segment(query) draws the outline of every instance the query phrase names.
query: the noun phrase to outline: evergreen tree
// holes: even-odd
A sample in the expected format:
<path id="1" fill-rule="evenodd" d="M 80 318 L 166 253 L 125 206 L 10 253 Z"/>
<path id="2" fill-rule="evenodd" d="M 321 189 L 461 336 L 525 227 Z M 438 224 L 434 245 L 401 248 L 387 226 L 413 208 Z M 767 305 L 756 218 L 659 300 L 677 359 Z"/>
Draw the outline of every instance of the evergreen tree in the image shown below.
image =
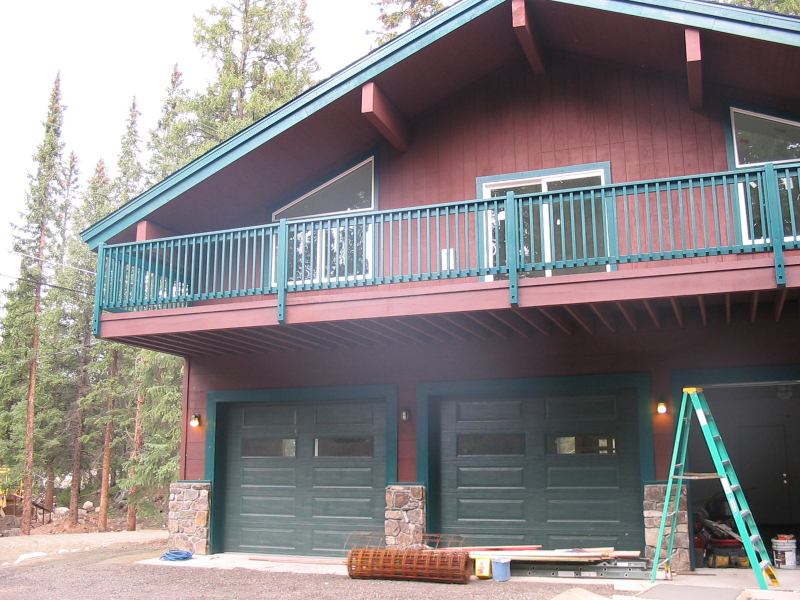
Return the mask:
<path id="1" fill-rule="evenodd" d="M 115 209 L 141 194 L 143 185 L 143 169 L 140 162 L 140 150 L 139 146 L 140 140 L 138 130 L 138 117 L 142 115 L 138 110 L 135 97 L 130 107 L 126 128 L 121 141 L 121 151 L 118 161 L 118 174 L 114 182 L 114 189 Z"/>
<path id="2" fill-rule="evenodd" d="M 379 19 L 383 30 L 369 33 L 377 33 L 376 43 L 379 47 L 405 31 L 421 23 L 443 9 L 453 1 L 443 2 L 439 0 L 378 0 L 372 4 L 379 7 L 380 11 Z"/>
<path id="3" fill-rule="evenodd" d="M 63 107 L 61 103 L 60 76 L 57 75 L 50 97 L 47 115 L 44 125 L 44 138 L 33 157 L 36 165 L 36 174 L 30 175 L 23 222 L 14 235 L 14 250 L 22 256 L 19 280 L 7 294 L 6 313 L 2 323 L 2 351 L 4 366 L 0 382 L 0 391 L 10 409 L 9 415 L 3 424 L 9 435 L 4 445 L 2 462 L 13 466 L 23 462 L 23 510 L 22 533 L 30 534 L 34 485 L 34 447 L 42 298 L 46 292 L 43 283 L 46 262 L 53 258 L 54 232 L 58 230 L 58 219 L 63 210 L 63 186 L 61 129 L 63 122 Z M 21 439 L 24 439 L 24 453 L 18 454 Z"/>
<path id="4" fill-rule="evenodd" d="M 192 124 L 188 118 L 188 105 L 189 99 L 188 92 L 182 88 L 182 75 L 176 63 L 171 76 L 166 98 L 162 106 L 161 114 L 156 128 L 150 131 L 150 138 L 147 145 L 150 155 L 145 174 L 147 187 L 154 185 L 174 172 L 191 160 L 192 133 Z"/>
<path id="5" fill-rule="evenodd" d="M 792 16 L 796 16 L 800 15 L 800 0 L 715 0 L 715 1 L 728 4 L 765 11 L 780 13 Z"/>
<path id="6" fill-rule="evenodd" d="M 318 67 L 312 56 L 309 38 L 313 25 L 306 15 L 306 4 L 304 0 L 235 0 L 222 7 L 212 6 L 208 11 L 208 19 L 195 18 L 195 43 L 215 66 L 216 77 L 203 94 L 197 95 L 192 102 L 198 141 L 197 152 L 201 153 L 224 141 L 239 131 L 292 99 L 311 85 L 311 77 Z"/>

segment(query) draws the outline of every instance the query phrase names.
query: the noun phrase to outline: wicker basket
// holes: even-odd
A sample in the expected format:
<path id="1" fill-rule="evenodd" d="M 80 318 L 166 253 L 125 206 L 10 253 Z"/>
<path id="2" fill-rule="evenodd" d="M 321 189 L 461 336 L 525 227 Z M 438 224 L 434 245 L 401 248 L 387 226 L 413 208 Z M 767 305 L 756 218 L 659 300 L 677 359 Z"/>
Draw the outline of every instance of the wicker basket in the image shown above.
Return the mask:
<path id="1" fill-rule="evenodd" d="M 465 584 L 470 582 L 472 571 L 472 562 L 468 552 L 460 551 L 425 550 L 404 550 L 353 548 L 348 555 L 348 573 L 352 579 L 383 579 Z"/>

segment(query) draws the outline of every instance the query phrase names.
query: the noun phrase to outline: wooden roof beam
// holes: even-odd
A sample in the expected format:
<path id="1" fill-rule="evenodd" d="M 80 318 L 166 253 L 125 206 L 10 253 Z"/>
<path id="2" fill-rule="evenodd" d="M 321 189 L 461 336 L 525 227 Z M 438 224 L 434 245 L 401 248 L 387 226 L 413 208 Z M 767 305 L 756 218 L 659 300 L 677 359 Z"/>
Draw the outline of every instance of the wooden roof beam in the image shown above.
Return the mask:
<path id="1" fill-rule="evenodd" d="M 651 301 L 644 299 L 643 303 L 655 326 L 657 330 L 660 330 L 661 328 L 659 313 L 658 308 Z"/>
<path id="2" fill-rule="evenodd" d="M 544 47 L 530 20 L 526 5 L 526 0 L 512 0 L 512 23 L 514 31 L 534 73 L 538 75 L 545 73 Z"/>
<path id="3" fill-rule="evenodd" d="M 582 306 L 576 305 L 565 305 L 564 308 L 589 334 L 594 334 L 591 321 L 590 312 Z"/>
<path id="4" fill-rule="evenodd" d="M 531 333 L 529 327 L 519 315 L 509 311 L 500 311 L 494 312 L 493 310 L 490 314 L 520 335 L 526 338 L 531 338 Z"/>
<path id="5" fill-rule="evenodd" d="M 777 292 L 778 293 L 775 300 L 774 310 L 775 314 L 775 323 L 779 322 L 785 305 L 786 297 L 787 299 L 788 290 L 785 288 Z"/>
<path id="6" fill-rule="evenodd" d="M 754 324 L 756 320 L 759 298 L 759 291 L 755 291 L 752 296 L 750 310 L 750 320 L 751 324 Z"/>
<path id="7" fill-rule="evenodd" d="M 613 313 L 606 305 L 602 304 L 592 303 L 589 305 L 594 312 L 603 324 L 613 333 L 615 332 L 614 317 Z"/>
<path id="8" fill-rule="evenodd" d="M 676 319 L 680 328 L 684 328 L 684 322 L 682 308 L 676 297 L 670 297 L 670 302 L 672 306 Z"/>
<path id="9" fill-rule="evenodd" d="M 731 325 L 732 314 L 731 297 L 731 293 L 725 293 L 725 302 L 726 324 Z"/>
<path id="10" fill-rule="evenodd" d="M 690 107 L 694 110 L 701 110 L 703 106 L 703 82 L 702 65 L 701 34 L 698 29 L 687 27 L 685 30 L 685 41 L 688 85 L 689 91 L 689 101 Z"/>
<path id="11" fill-rule="evenodd" d="M 538 309 L 566 334 L 569 335 L 573 335 L 573 328 L 572 323 L 568 317 L 558 312 L 552 307 L 538 307 Z"/>
<path id="12" fill-rule="evenodd" d="M 362 86 L 362 98 L 361 111 L 365 118 L 398 150 L 402 152 L 407 150 L 409 146 L 409 127 L 406 120 L 394 105 L 383 93 L 374 82 L 368 82 Z"/>
<path id="13" fill-rule="evenodd" d="M 550 321 L 537 311 L 534 309 L 525 310 L 515 309 L 513 312 L 544 335 L 549 337 L 551 334 L 551 330 Z"/>
<path id="14" fill-rule="evenodd" d="M 621 301 L 617 301 L 616 305 L 625 318 L 628 324 L 633 331 L 638 331 L 638 326 L 635 311 L 632 311 L 627 307 Z"/>
<path id="15" fill-rule="evenodd" d="M 701 318 L 703 326 L 707 327 L 708 323 L 707 314 L 707 310 L 704 298 L 703 296 L 698 296 L 698 302 L 701 314 Z"/>

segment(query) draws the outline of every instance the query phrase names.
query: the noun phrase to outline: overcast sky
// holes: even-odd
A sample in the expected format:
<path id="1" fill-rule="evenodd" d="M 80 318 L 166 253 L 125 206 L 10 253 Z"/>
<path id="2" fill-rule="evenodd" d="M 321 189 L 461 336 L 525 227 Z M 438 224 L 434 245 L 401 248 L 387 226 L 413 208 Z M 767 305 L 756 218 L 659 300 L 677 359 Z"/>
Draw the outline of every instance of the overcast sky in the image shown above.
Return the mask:
<path id="1" fill-rule="evenodd" d="M 209 71 L 193 42 L 193 15 L 202 16 L 214 0 L 139 0 L 135 3 L 106 0 L 38 0 L 34 2 L 8 2 L 3 7 L 4 32 L 0 39 L 4 84 L 0 96 L 3 142 L 0 146 L 0 174 L 2 206 L 0 213 L 0 275 L 16 275 L 19 258 L 10 254 L 12 230 L 9 222 L 18 222 L 28 184 L 28 174 L 35 170 L 31 159 L 42 137 L 49 96 L 56 74 L 60 71 L 65 112 L 62 139 L 66 143 L 65 156 L 74 149 L 79 159 L 82 185 L 101 157 L 114 168 L 131 100 L 135 95 L 141 112 L 140 135 L 144 141 L 157 120 L 173 65 L 178 62 L 187 90 L 203 89 Z M 378 10 L 370 0 L 308 0 L 308 14 L 315 26 L 312 41 L 321 70 L 317 77 L 327 77 L 368 52 L 375 37 L 364 32 L 378 28 Z M 0 289 L 7 289 L 12 280 L 0 276 Z"/>

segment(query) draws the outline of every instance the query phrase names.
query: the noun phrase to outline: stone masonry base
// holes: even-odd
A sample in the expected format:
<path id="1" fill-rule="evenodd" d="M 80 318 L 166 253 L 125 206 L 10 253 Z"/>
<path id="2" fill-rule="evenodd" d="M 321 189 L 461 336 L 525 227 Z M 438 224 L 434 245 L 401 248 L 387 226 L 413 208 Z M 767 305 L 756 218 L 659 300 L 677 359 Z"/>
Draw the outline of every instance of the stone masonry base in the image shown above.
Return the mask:
<path id="1" fill-rule="evenodd" d="M 649 561 L 654 558 L 663 513 L 666 490 L 666 485 L 644 485 L 645 556 Z M 676 531 L 673 548 L 673 557 L 670 564 L 673 572 L 690 570 L 690 548 L 691 536 L 689 535 L 686 487 L 684 486 L 682 490 L 677 517 Z M 669 529 L 666 529 L 664 542 L 661 553 L 661 561 L 666 557 L 666 546 L 668 539 Z"/>
<path id="2" fill-rule="evenodd" d="M 178 482 L 170 485 L 168 528 L 169 532 L 169 549 L 184 550 L 203 555 L 208 554 L 210 502 L 210 482 Z"/>
<path id="3" fill-rule="evenodd" d="M 423 543 L 426 530 L 426 501 L 425 486 L 415 484 L 390 485 L 386 489 L 385 529 L 386 548 L 405 549 L 410 546 Z"/>

